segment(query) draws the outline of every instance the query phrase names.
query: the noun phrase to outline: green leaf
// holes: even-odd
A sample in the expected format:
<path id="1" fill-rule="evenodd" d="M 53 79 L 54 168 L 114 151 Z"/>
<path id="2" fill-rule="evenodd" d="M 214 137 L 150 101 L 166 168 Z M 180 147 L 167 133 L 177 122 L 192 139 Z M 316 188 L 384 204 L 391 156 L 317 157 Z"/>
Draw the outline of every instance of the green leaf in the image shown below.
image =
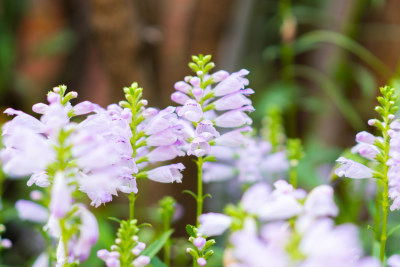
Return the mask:
<path id="1" fill-rule="evenodd" d="M 189 190 L 183 190 L 182 193 L 184 193 L 188 194 L 192 196 L 196 199 L 197 199 L 197 197 L 195 193 Z"/>
<path id="2" fill-rule="evenodd" d="M 193 226 L 189 224 L 187 225 L 186 226 L 186 230 L 188 234 L 192 237 L 196 237 L 196 234 L 194 230 L 194 226 Z"/>
<path id="3" fill-rule="evenodd" d="M 143 251 L 141 255 L 144 255 L 149 257 L 152 258 L 162 249 L 164 245 L 170 237 L 174 230 L 172 230 L 172 229 L 168 231 L 163 233 L 159 238 L 152 243 Z"/>
<path id="4" fill-rule="evenodd" d="M 108 217 L 108 219 L 116 222 L 121 223 L 121 220 L 115 217 Z"/>
<path id="5" fill-rule="evenodd" d="M 151 227 L 153 226 L 149 223 L 143 223 L 137 226 L 140 228 L 146 226 Z"/>
<path id="6" fill-rule="evenodd" d="M 360 116 L 354 108 L 351 102 L 341 94 L 340 90 L 332 80 L 324 74 L 312 68 L 306 66 L 296 65 L 294 67 L 295 73 L 299 76 L 310 80 L 316 83 L 320 89 L 324 91 L 331 99 L 343 116 L 355 130 L 360 130 L 364 129 L 364 125 L 363 121 Z"/>
<path id="7" fill-rule="evenodd" d="M 387 237 L 389 237 L 395 232 L 399 229 L 400 229 L 400 224 L 396 226 L 389 231 Z"/>
<path id="8" fill-rule="evenodd" d="M 375 240 L 373 243 L 372 252 L 372 256 L 379 259 L 380 255 L 380 242 L 379 242 Z"/>
<path id="9" fill-rule="evenodd" d="M 162 262 L 162 261 L 156 256 L 152 258 L 150 264 L 151 262 L 151 266 L 154 267 L 167 267 L 167 265 Z"/>
<path id="10" fill-rule="evenodd" d="M 361 45 L 350 38 L 342 34 L 335 32 L 323 30 L 315 30 L 317 31 L 312 31 L 304 35 L 298 39 L 298 42 L 303 43 L 302 45 L 308 45 L 316 43 L 331 43 L 343 48 L 351 52 L 367 63 L 370 67 L 376 71 L 381 75 L 385 77 L 391 77 L 393 74 L 391 70 L 384 63 L 368 50 Z"/>
<path id="11" fill-rule="evenodd" d="M 203 200 L 208 197 L 211 198 L 212 198 L 212 195 L 210 194 L 206 194 L 203 196 Z"/>

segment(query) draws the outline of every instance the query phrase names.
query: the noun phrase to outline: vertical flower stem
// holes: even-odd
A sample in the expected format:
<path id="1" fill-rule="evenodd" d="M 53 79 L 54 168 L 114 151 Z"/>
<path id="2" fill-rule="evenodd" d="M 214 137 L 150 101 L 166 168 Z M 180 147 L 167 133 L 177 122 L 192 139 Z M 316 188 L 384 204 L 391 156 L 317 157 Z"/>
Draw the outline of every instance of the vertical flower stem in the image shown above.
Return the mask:
<path id="1" fill-rule="evenodd" d="M 197 197 L 196 202 L 197 200 L 197 207 L 196 220 L 197 228 L 199 225 L 199 217 L 202 213 L 203 207 L 203 189 L 202 174 L 203 158 L 199 156 L 196 162 L 198 170 L 197 177 Z"/>
<path id="2" fill-rule="evenodd" d="M 385 115 L 383 116 L 384 128 L 382 132 L 383 142 L 384 147 L 383 156 L 383 163 L 382 161 L 383 169 L 383 175 L 382 180 L 383 184 L 382 199 L 382 223 L 380 243 L 380 262 L 384 262 L 386 244 L 387 236 L 387 220 L 389 204 L 388 182 L 388 172 L 389 168 L 387 162 L 389 159 L 390 142 L 390 138 L 388 132 L 390 129 L 390 121 L 389 116 L 390 108 L 385 106 Z"/>
<path id="3" fill-rule="evenodd" d="M 384 188 L 382 196 L 382 229 L 381 236 L 380 259 L 382 263 L 384 260 L 385 255 L 385 251 L 387 236 L 387 220 L 389 203 L 388 202 L 388 180 L 384 181 Z"/>
<path id="4" fill-rule="evenodd" d="M 377 186 L 376 198 L 375 203 L 375 208 L 374 225 L 375 235 L 375 239 L 378 243 L 380 240 L 380 232 L 381 214 L 381 198 L 382 194 L 381 189 L 382 185 L 381 185 L 380 181 L 378 181 Z"/>
<path id="5" fill-rule="evenodd" d="M 289 180 L 291 185 L 295 188 L 297 187 L 297 172 L 296 167 L 291 167 L 289 171 Z"/>
<path id="6" fill-rule="evenodd" d="M 65 262 L 63 266 L 68 266 L 68 239 L 66 235 L 66 230 L 65 219 L 60 219 L 59 224 L 60 224 L 61 234 L 61 242 L 63 243 L 64 249 L 65 258 Z"/>
<path id="7" fill-rule="evenodd" d="M 135 195 L 136 194 L 132 192 L 131 194 L 130 192 L 129 199 L 129 211 L 130 209 L 129 218 L 131 220 L 135 219 L 134 218 L 135 200 L 136 202 L 137 196 Z"/>
<path id="8" fill-rule="evenodd" d="M 170 259 L 171 241 L 169 236 L 166 242 L 165 241 L 164 250 L 164 262 L 167 267 L 170 267 Z M 170 225 L 170 221 L 167 217 L 167 219 L 164 219 L 164 232 L 165 232 L 169 231 L 171 227 Z"/>

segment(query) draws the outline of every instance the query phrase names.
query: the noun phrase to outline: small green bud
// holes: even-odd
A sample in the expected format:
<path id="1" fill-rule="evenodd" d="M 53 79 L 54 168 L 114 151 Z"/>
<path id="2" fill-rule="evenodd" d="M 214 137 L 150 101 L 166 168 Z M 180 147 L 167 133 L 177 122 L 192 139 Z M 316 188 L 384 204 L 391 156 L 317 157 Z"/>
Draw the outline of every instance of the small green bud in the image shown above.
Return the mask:
<path id="1" fill-rule="evenodd" d="M 206 252 L 203 257 L 207 260 L 209 258 L 214 254 L 214 251 L 212 250 L 210 250 Z"/>
<path id="2" fill-rule="evenodd" d="M 188 248 L 187 247 L 186 252 L 191 255 L 194 259 L 197 259 L 198 258 L 198 254 L 197 253 L 194 249 L 190 248 Z"/>

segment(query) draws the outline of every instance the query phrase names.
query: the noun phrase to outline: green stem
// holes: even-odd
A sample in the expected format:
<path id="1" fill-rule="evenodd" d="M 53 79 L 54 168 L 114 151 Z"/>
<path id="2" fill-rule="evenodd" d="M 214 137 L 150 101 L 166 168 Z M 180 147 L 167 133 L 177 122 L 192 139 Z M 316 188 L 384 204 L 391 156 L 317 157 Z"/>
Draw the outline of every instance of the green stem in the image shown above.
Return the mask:
<path id="1" fill-rule="evenodd" d="M 381 213 L 381 198 L 382 194 L 381 189 L 381 184 L 379 181 L 377 184 L 377 189 L 375 205 L 374 227 L 375 233 L 375 239 L 378 243 L 380 239 L 380 231 Z"/>
<path id="2" fill-rule="evenodd" d="M 380 259 L 382 263 L 384 260 L 385 255 L 385 251 L 387 236 L 387 220 L 389 203 L 388 198 L 388 180 L 384 181 L 384 190 L 382 196 L 382 225 L 381 240 L 380 255 Z"/>
<path id="3" fill-rule="evenodd" d="M 197 200 L 196 198 L 197 204 L 197 209 L 196 218 L 197 228 L 199 225 L 199 220 L 198 222 L 199 217 L 202 213 L 203 207 L 203 190 L 202 173 L 203 159 L 202 157 L 198 157 L 197 162 L 198 173 L 197 178 Z"/>
<path id="4" fill-rule="evenodd" d="M 384 152 L 383 157 L 384 155 L 383 168 L 383 177 L 382 181 L 383 181 L 382 204 L 382 225 L 380 249 L 380 260 L 383 264 L 384 261 L 387 236 L 387 220 L 389 204 L 388 183 L 388 172 L 389 168 L 387 162 L 389 159 L 390 142 L 390 138 L 388 134 L 390 127 L 390 121 L 388 118 L 389 112 L 387 109 L 384 118 L 384 123 L 385 127 L 383 132 L 384 148 Z"/>
<path id="5" fill-rule="evenodd" d="M 165 243 L 164 248 L 164 262 L 167 267 L 170 267 L 170 257 L 171 241 L 169 236 Z M 169 218 L 168 218 L 164 220 L 164 232 L 166 232 L 170 230 L 170 222 Z"/>
<path id="6" fill-rule="evenodd" d="M 129 198 L 129 211 L 130 211 L 129 215 L 129 219 L 132 220 L 134 219 L 134 212 L 135 206 L 135 202 L 137 198 L 137 197 L 134 192 L 130 193 Z"/>
<path id="7" fill-rule="evenodd" d="M 295 167 L 291 167 L 289 171 L 289 180 L 291 185 L 295 188 L 297 187 L 297 168 Z"/>
<path id="8" fill-rule="evenodd" d="M 68 266 L 68 246 L 67 248 L 68 243 L 68 239 L 66 235 L 66 232 L 65 219 L 60 219 L 59 221 L 61 232 L 61 242 L 63 243 L 64 249 L 65 259 L 65 264 L 62 266 Z M 49 256 L 50 258 L 50 255 Z"/>

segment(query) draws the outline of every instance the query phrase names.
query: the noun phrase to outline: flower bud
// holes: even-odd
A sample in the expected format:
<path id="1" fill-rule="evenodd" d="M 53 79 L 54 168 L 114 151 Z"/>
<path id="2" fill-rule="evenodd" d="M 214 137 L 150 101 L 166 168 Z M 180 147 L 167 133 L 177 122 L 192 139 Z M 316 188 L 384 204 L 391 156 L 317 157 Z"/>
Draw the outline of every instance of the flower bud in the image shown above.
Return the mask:
<path id="1" fill-rule="evenodd" d="M 206 243 L 206 239 L 202 237 L 198 237 L 193 240 L 193 244 L 201 251 Z"/>
<path id="2" fill-rule="evenodd" d="M 200 266 L 204 266 L 208 263 L 207 262 L 204 258 L 198 258 L 197 261 L 198 265 Z"/>

